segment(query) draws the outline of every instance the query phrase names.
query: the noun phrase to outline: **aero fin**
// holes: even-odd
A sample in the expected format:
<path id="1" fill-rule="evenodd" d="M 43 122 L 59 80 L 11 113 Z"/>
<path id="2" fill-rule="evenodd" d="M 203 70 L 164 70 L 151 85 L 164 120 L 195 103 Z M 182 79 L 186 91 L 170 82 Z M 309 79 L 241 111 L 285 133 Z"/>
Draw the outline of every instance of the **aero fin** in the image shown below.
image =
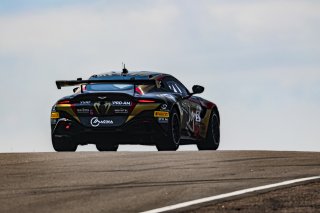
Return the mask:
<path id="1" fill-rule="evenodd" d="M 124 62 L 123 64 L 122 75 L 124 75 L 128 74 L 128 70 L 126 68 Z"/>

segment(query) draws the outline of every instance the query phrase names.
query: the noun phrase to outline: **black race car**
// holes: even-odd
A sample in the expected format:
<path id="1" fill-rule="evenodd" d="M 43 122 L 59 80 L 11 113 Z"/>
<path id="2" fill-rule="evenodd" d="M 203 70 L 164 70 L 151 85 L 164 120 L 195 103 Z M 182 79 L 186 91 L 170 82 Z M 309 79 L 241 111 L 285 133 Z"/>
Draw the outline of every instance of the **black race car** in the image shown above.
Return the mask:
<path id="1" fill-rule="evenodd" d="M 172 150 L 177 150 L 180 144 L 196 144 L 199 150 L 217 150 L 220 140 L 220 120 L 218 108 L 214 103 L 193 95 L 204 92 L 204 87 L 195 85 L 190 93 L 182 83 L 172 76 L 167 74 L 143 71 L 131 72 L 124 68 L 121 72 L 113 72 L 92 76 L 87 80 L 80 79 L 67 81 L 55 81 L 58 89 L 65 86 L 78 86 L 73 89 L 74 94 L 61 99 L 52 107 L 51 118 L 52 141 L 53 147 L 56 151 L 75 151 L 78 145 L 95 144 L 99 151 L 117 151 L 119 144 L 132 144 L 155 145 L 159 151 Z"/>

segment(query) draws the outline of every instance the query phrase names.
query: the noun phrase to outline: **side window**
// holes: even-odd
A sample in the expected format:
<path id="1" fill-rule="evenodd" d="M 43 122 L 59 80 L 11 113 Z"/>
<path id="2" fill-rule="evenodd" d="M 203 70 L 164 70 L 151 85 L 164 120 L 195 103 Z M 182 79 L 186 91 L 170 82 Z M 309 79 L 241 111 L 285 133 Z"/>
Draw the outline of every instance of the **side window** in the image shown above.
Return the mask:
<path id="1" fill-rule="evenodd" d="M 168 86 L 171 91 L 174 92 L 174 90 L 173 86 L 171 82 L 168 82 Z"/>
<path id="2" fill-rule="evenodd" d="M 162 85 L 165 90 L 172 92 L 174 92 L 174 90 L 169 77 L 166 77 L 162 79 Z"/>
<path id="3" fill-rule="evenodd" d="M 178 81 L 174 81 L 174 83 L 179 93 L 183 95 L 183 96 L 187 96 L 188 94 L 188 93 L 187 89 L 182 85 L 183 84 Z"/>
<path id="4" fill-rule="evenodd" d="M 180 94 L 184 94 L 183 93 L 182 87 L 181 89 L 177 83 L 175 83 L 175 85 L 177 89 Z"/>
<path id="5" fill-rule="evenodd" d="M 184 96 L 186 96 L 188 95 L 188 91 L 179 81 L 172 77 L 167 77 L 163 79 L 164 87 L 170 91 L 175 93 L 179 93 Z"/>
<path id="6" fill-rule="evenodd" d="M 178 93 L 179 93 L 179 92 L 176 85 L 173 81 L 170 82 L 173 92 Z"/>
<path id="7" fill-rule="evenodd" d="M 178 93 L 179 92 L 174 82 L 170 80 L 168 82 L 167 80 L 167 85 L 170 91 L 176 93 Z"/>

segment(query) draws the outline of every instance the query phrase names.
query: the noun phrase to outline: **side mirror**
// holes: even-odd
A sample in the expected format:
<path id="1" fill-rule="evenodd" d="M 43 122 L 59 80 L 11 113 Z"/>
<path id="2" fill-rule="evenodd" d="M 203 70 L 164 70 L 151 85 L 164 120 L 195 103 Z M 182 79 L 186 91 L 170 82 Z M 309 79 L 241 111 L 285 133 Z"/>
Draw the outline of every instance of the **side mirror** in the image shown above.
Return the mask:
<path id="1" fill-rule="evenodd" d="M 73 87 L 73 92 L 76 93 L 76 91 L 80 88 L 78 87 L 74 88 Z"/>
<path id="2" fill-rule="evenodd" d="M 193 94 L 199 94 L 203 92 L 204 91 L 204 87 L 199 85 L 194 85 L 192 88 Z"/>

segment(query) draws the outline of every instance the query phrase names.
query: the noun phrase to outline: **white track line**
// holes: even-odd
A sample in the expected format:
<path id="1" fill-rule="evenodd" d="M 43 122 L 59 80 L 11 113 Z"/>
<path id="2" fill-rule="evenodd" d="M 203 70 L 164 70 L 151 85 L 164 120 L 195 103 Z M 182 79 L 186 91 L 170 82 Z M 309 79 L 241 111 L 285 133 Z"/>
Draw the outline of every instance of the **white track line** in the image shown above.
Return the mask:
<path id="1" fill-rule="evenodd" d="M 286 181 L 278 183 L 272 184 L 256 187 L 240 190 L 228 193 L 218 195 L 199 199 L 194 200 L 177 204 L 160 208 L 155 209 L 143 212 L 141 213 L 158 213 L 173 210 L 190 206 L 206 202 L 217 200 L 234 196 L 241 195 L 246 193 L 259 191 L 262 190 L 274 188 L 276 187 L 288 185 L 301 182 L 317 179 L 320 179 L 320 176 L 312 176 L 314 177 L 309 177 L 291 180 Z"/>

